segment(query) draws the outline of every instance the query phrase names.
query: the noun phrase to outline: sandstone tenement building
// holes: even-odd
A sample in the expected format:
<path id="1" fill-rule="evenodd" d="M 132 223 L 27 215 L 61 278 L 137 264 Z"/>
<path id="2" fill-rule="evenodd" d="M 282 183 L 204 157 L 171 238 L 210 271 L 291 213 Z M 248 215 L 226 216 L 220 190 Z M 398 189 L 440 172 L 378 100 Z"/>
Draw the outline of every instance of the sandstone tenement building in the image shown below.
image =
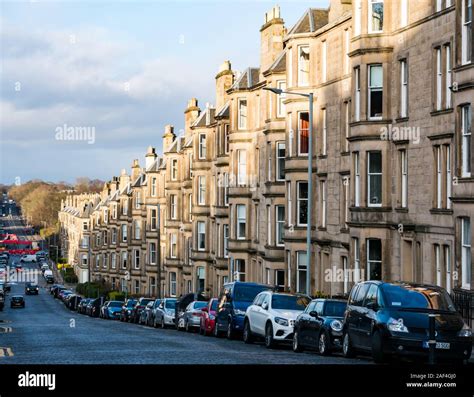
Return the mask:
<path id="1" fill-rule="evenodd" d="M 333 294 L 346 294 L 357 279 L 407 280 L 437 284 L 448 288 L 473 289 L 472 259 L 474 210 L 474 165 L 472 131 L 474 92 L 474 42 L 472 38 L 472 0 L 331 0 L 329 9 L 308 9 L 293 27 L 286 29 L 278 7 L 269 10 L 260 29 L 260 64 L 237 73 L 226 60 L 215 75 L 216 91 L 215 106 L 207 105 L 202 110 L 194 98 L 189 101 L 184 113 L 184 133 L 177 135 L 172 125 L 165 126 L 160 157 L 151 145 L 146 152 L 144 167 L 134 160 L 129 174 L 126 170 L 106 184 L 100 195 L 71 195 L 63 202 L 60 216 L 63 250 L 82 282 L 92 279 L 106 280 L 115 289 L 139 295 L 177 296 L 196 290 L 214 297 L 226 281 L 235 279 L 273 284 L 290 291 Z M 306 251 L 307 209 L 309 199 L 314 203 L 312 216 L 311 291 L 306 291 L 307 256 Z M 309 115 L 307 99 L 291 93 L 314 93 L 313 158 L 308 160 Z M 308 196 L 308 161 L 313 162 L 313 197 Z M 287 94 L 275 95 L 267 87 L 284 89 Z"/>

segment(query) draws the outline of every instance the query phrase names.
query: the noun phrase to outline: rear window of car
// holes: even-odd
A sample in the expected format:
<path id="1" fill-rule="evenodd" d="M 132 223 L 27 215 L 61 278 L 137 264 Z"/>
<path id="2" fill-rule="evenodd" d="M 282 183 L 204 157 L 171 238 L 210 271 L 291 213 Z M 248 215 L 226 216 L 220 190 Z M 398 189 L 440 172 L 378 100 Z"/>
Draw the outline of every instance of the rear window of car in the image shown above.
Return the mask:
<path id="1" fill-rule="evenodd" d="M 304 296 L 284 295 L 274 294 L 272 297 L 272 309 L 293 310 L 304 310 L 310 302 L 309 298 Z"/>
<path id="2" fill-rule="evenodd" d="M 196 309 L 203 308 L 207 306 L 207 302 L 203 302 L 199 301 L 194 303 L 194 308 Z"/>
<path id="3" fill-rule="evenodd" d="M 328 301 L 330 302 L 326 302 L 324 309 L 324 315 L 326 316 L 343 317 L 347 306 L 348 305 L 344 302 L 332 302 Z"/>

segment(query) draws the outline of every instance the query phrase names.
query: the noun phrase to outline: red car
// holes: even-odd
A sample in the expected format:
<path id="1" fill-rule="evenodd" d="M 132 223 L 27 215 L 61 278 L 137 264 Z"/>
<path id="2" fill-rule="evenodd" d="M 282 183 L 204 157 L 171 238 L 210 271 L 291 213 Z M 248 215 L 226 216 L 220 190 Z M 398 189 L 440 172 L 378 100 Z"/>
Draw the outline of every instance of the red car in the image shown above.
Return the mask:
<path id="1" fill-rule="evenodd" d="M 218 298 L 213 298 L 209 300 L 209 301 L 207 306 L 202 309 L 202 313 L 199 333 L 207 336 L 212 334 L 214 329 L 215 323 L 215 318 L 218 305 Z"/>

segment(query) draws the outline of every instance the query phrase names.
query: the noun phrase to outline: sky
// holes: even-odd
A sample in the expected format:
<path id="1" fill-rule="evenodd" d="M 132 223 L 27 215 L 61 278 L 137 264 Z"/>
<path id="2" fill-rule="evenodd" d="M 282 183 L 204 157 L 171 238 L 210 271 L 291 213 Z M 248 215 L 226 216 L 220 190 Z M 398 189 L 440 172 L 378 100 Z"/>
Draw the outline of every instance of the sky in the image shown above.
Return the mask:
<path id="1" fill-rule="evenodd" d="M 164 125 L 173 124 L 177 133 L 183 128 L 185 106 L 190 98 L 197 97 L 202 109 L 206 103 L 215 104 L 215 76 L 222 61 L 231 60 L 233 70 L 243 70 L 249 66 L 259 66 L 260 29 L 266 11 L 279 4 L 286 27 L 291 28 L 309 7 L 327 7 L 329 0 L 257 1 L 190 1 L 112 1 L 108 0 L 74 1 L 0 1 L 0 184 L 23 183 L 31 179 L 74 182 L 78 176 L 108 180 L 125 168 L 128 172 L 134 158 L 143 166 L 147 146 L 154 146 L 160 154 Z"/>

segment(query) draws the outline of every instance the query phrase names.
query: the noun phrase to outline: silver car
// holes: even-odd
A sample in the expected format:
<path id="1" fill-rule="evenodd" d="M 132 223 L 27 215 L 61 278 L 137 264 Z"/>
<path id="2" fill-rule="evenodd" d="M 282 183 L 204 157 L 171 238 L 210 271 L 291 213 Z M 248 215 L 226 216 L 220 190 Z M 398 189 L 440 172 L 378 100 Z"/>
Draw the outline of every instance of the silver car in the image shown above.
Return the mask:
<path id="1" fill-rule="evenodd" d="M 156 327 L 161 326 L 161 328 L 165 328 L 168 326 L 175 326 L 175 309 L 177 298 L 164 298 L 159 306 L 153 309 L 153 326 Z"/>
<path id="2" fill-rule="evenodd" d="M 207 307 L 208 302 L 204 301 L 194 301 L 187 306 L 185 311 L 182 317 L 182 324 L 178 324 L 178 326 L 182 326 L 188 333 L 192 330 L 200 327 L 201 318 L 203 313 L 202 310 L 203 308 Z"/>

